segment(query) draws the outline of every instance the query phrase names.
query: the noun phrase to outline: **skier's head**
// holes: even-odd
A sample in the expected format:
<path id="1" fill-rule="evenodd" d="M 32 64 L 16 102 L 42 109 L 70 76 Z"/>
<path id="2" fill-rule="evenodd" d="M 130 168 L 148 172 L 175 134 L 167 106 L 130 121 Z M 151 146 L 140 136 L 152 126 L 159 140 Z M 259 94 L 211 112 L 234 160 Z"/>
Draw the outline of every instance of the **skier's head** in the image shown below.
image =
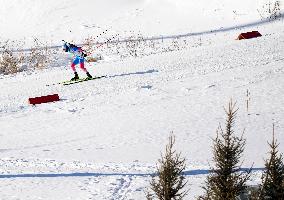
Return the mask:
<path id="1" fill-rule="evenodd" d="M 69 47 L 66 42 L 65 44 L 64 42 L 63 49 L 66 53 L 67 52 L 69 51 Z"/>

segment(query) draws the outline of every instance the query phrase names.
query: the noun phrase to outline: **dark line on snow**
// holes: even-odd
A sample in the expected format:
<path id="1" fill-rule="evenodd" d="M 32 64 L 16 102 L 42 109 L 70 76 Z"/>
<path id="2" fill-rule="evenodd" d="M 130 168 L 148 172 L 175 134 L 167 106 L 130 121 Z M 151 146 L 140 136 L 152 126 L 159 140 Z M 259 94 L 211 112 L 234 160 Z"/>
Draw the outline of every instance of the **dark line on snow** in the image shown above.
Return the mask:
<path id="1" fill-rule="evenodd" d="M 57 178 L 76 177 L 91 177 L 110 176 L 130 176 L 145 177 L 154 176 L 157 174 L 155 173 L 93 173 L 85 172 L 87 173 L 79 172 L 77 173 L 51 173 L 43 174 L 45 173 L 39 174 L 4 174 L 0 175 L 0 179 L 4 179 L 21 178 Z M 210 170 L 192 170 L 184 171 L 184 175 L 187 176 L 205 175 L 210 173 Z M 252 168 L 252 171 L 262 171 L 265 169 L 263 168 Z M 240 171 L 245 172 L 251 169 L 249 168 L 241 168 Z"/>
<path id="2" fill-rule="evenodd" d="M 227 32 L 227 31 L 239 29 L 249 27 L 253 27 L 253 26 L 265 24 L 273 22 L 284 18 L 284 13 L 281 13 L 281 15 L 275 19 L 267 19 L 253 22 L 240 25 L 223 28 L 223 27 L 218 29 L 214 29 L 207 31 L 194 32 L 182 34 L 173 35 L 169 35 L 163 36 L 164 35 L 150 37 L 146 37 L 141 39 L 128 39 L 116 40 L 105 42 L 99 42 L 93 44 L 95 45 L 111 44 L 120 43 L 130 42 L 143 41 L 151 41 L 165 39 L 170 39 L 187 37 L 194 36 L 203 35 L 207 35 L 216 33 L 221 32 Z M 52 49 L 60 48 L 63 46 L 61 45 L 55 45 L 53 46 L 43 47 L 37 49 L 43 49 L 47 48 Z M 23 49 L 19 50 L 14 50 L 14 52 L 20 52 L 29 51 L 32 49 Z M 78 44 L 76 45 L 82 46 L 82 44 Z"/>

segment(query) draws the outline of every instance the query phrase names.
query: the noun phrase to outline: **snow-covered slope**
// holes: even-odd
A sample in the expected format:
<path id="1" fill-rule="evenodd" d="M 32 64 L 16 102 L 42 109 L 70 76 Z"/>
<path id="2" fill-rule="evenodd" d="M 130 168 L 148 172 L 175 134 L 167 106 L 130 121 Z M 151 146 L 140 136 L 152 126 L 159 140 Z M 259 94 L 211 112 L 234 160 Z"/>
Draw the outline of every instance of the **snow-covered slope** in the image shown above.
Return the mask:
<path id="1" fill-rule="evenodd" d="M 109 0 L 102 1 L 98 0 L 51 0 L 47 1 L 39 0 L 2 0 L 0 8 L 0 22 L 1 37 L 7 39 L 25 39 L 29 45 L 31 37 L 36 37 L 57 45 L 62 39 L 80 42 L 89 36 L 93 36 L 108 37 L 117 33 L 121 38 L 128 36 L 140 34 L 150 36 L 154 36 L 213 30 L 222 28 L 238 26 L 244 23 L 258 21 L 263 17 L 267 17 L 268 3 L 266 0 L 251 1 L 242 0 L 236 1 L 225 0 L 221 1 L 217 0 L 202 0 L 198 1 L 174 0 Z M 101 35 L 106 29 L 108 32 Z"/>
<path id="2" fill-rule="evenodd" d="M 211 150 L 212 140 L 219 123 L 224 124 L 224 108 L 231 98 L 236 101 L 239 108 L 235 131 L 240 136 L 244 128 L 247 141 L 243 167 L 249 167 L 254 163 L 255 172 L 251 184 L 259 183 L 260 173 L 268 149 L 266 141 L 271 139 L 273 122 L 278 141 L 282 144 L 284 140 L 284 109 L 283 105 L 284 81 L 284 32 L 283 19 L 274 22 L 223 32 L 188 37 L 172 40 L 152 42 L 153 48 L 140 48 L 138 57 L 124 56 L 125 47 L 102 50 L 107 59 L 96 64 L 87 64 L 88 69 L 92 75 L 108 75 L 105 78 L 68 86 L 56 85 L 47 86 L 70 78 L 72 74 L 68 61 L 63 53 L 57 52 L 53 68 L 0 76 L 0 199 L 94 199 L 98 200 L 121 199 L 145 199 L 145 190 L 149 185 L 150 175 L 155 172 L 156 163 L 167 142 L 168 136 L 173 132 L 177 138 L 176 148 L 187 160 L 187 168 L 185 173 L 191 189 L 186 199 L 193 199 L 202 192 L 200 186 L 206 177 L 212 157 Z M 24 1 L 16 0 L 12 2 L 4 0 L 1 3 L 1 25 L 2 37 L 12 37 L 18 39 L 40 35 L 56 44 L 61 38 L 80 41 L 87 35 L 109 28 L 113 31 L 125 35 L 141 32 L 146 36 L 176 34 L 214 30 L 223 27 L 233 27 L 261 20 L 257 10 L 265 4 L 259 0 L 248 3 L 221 1 L 204 1 L 193 2 L 177 0 L 135 1 L 126 0 L 114 1 L 76 1 L 44 1 L 34 0 Z M 27 103 L 27 98 L 58 93 L 61 99 L 59 102 L 32 106 Z M 235 40 L 239 33 L 257 29 L 263 36 L 255 39 L 239 41 Z M 13 31 L 11 24 L 19 22 L 18 31 Z M 284 145 L 279 145 L 279 151 L 284 152 Z M 78 68 L 79 76 L 86 76 Z M 84 10 L 76 15 L 77 10 Z M 248 111 L 246 102 L 249 98 Z"/>

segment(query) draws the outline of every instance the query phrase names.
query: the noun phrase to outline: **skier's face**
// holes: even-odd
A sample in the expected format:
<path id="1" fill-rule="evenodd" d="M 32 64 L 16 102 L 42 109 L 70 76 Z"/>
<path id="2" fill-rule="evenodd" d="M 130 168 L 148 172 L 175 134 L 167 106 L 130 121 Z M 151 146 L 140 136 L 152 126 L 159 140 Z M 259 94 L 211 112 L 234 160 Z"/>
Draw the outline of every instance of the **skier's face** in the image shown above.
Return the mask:
<path id="1" fill-rule="evenodd" d="M 63 48 L 64 51 L 67 52 L 68 52 L 68 48 L 69 49 L 67 45 L 64 45 Z"/>

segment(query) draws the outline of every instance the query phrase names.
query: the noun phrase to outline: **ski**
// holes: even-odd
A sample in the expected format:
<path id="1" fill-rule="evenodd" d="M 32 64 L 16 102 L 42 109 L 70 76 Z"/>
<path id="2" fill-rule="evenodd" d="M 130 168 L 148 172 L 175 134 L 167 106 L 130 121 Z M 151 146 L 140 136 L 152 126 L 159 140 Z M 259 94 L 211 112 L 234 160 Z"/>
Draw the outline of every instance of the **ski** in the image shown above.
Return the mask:
<path id="1" fill-rule="evenodd" d="M 97 76 L 99 77 L 88 78 L 80 79 L 73 81 L 66 81 L 61 84 L 65 85 L 69 85 L 73 84 L 87 81 L 92 80 L 98 79 L 106 77 L 107 76 Z"/>
<path id="2" fill-rule="evenodd" d="M 99 77 L 87 78 L 83 78 L 73 81 L 69 80 L 69 81 L 58 82 L 60 83 L 47 84 L 46 86 L 59 85 L 69 85 L 82 82 L 92 80 L 98 79 L 106 77 L 107 76 L 97 76 Z"/>

